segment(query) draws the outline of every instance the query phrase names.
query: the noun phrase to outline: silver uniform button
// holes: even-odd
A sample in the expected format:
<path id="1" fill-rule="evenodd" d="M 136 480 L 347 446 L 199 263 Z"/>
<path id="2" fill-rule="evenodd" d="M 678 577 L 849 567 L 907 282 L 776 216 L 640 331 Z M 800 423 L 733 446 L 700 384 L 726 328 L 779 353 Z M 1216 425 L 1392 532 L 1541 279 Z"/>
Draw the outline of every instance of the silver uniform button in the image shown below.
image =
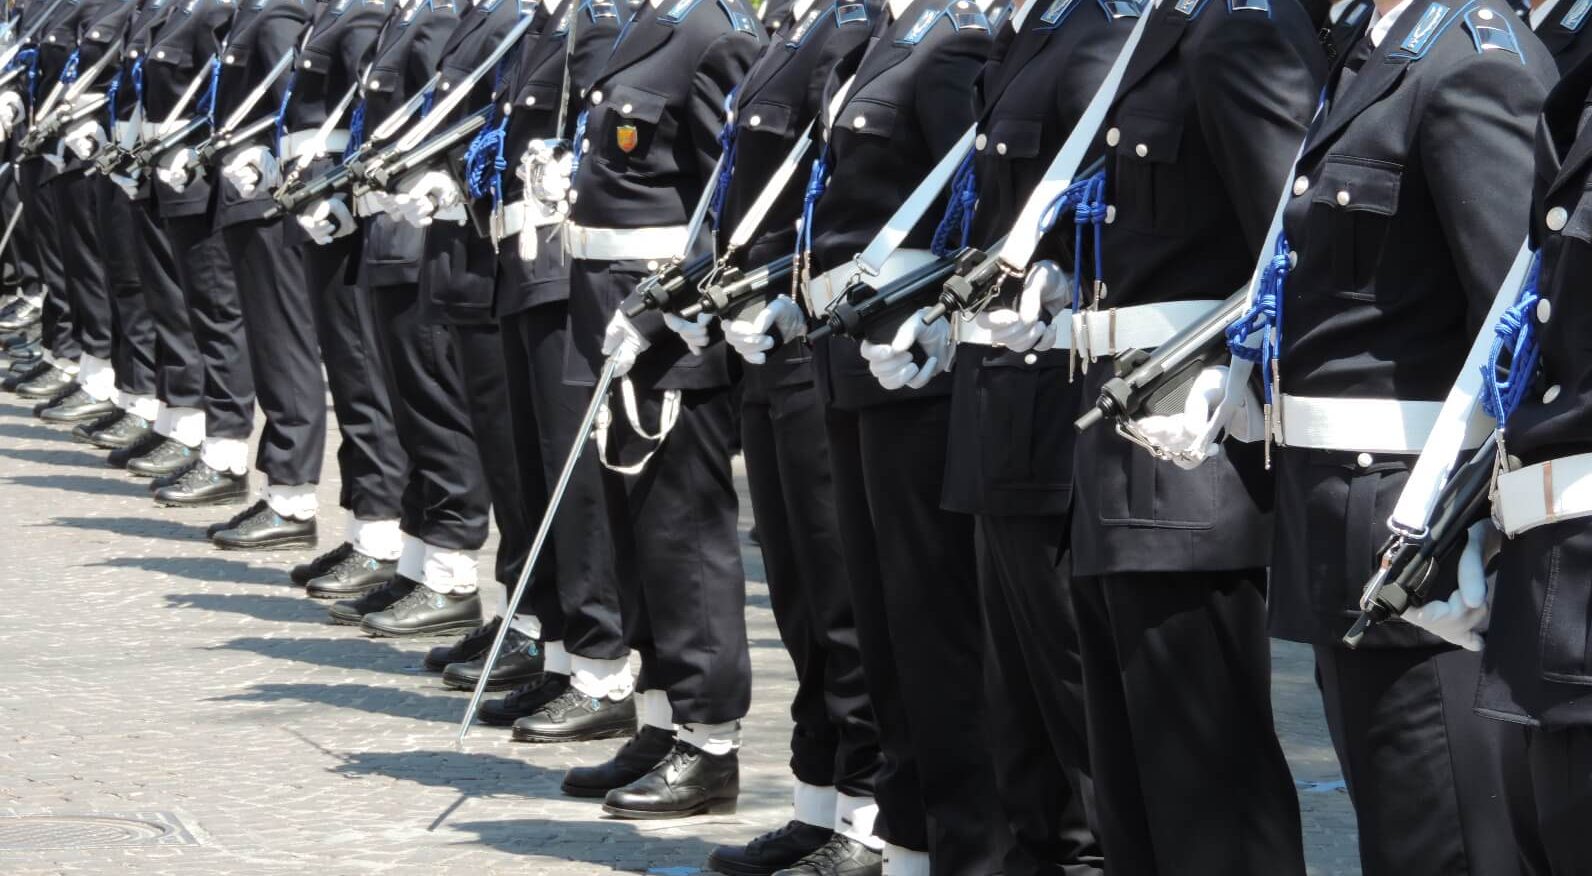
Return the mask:
<path id="1" fill-rule="evenodd" d="M 312 61 L 309 59 L 305 59 L 302 63 L 302 67 L 305 69 L 310 69 L 312 66 Z"/>
<path id="2" fill-rule="evenodd" d="M 441 83 L 440 88 L 441 90 L 446 91 L 450 89 L 451 83 L 446 81 Z"/>
<path id="3" fill-rule="evenodd" d="M 536 103 L 536 97 L 533 95 L 529 95 L 525 100 L 526 106 L 534 106 Z"/>
<path id="4" fill-rule="evenodd" d="M 627 103 L 621 106 L 621 112 L 624 114 L 629 114 L 633 112 L 633 104 Z"/>
<path id="5" fill-rule="evenodd" d="M 590 143 L 589 138 L 583 138 L 581 142 L 581 151 L 585 153 L 590 151 Z"/>
<path id="6" fill-rule="evenodd" d="M 578 190 L 570 190 L 568 193 L 568 200 L 572 205 L 578 198 Z"/>
<path id="7" fill-rule="evenodd" d="M 982 151 L 986 148 L 988 141 L 987 136 L 981 133 L 976 136 L 975 141 L 975 147 L 978 151 Z"/>
<path id="8" fill-rule="evenodd" d="M 1003 156 L 1007 154 L 1008 148 L 1006 143 L 996 143 L 996 151 L 998 154 Z"/>
<path id="9" fill-rule="evenodd" d="M 600 105 L 604 98 L 603 93 L 599 90 L 593 90 L 590 97 L 592 105 Z"/>
<path id="10" fill-rule="evenodd" d="M 502 110 L 505 115 L 510 115 L 512 112 L 512 103 L 506 101 L 502 106 Z"/>
<path id="11" fill-rule="evenodd" d="M 1107 205 L 1106 211 L 1105 224 L 1113 224 L 1116 217 L 1116 207 L 1113 205 Z"/>
<path id="12" fill-rule="evenodd" d="M 1106 132 L 1106 142 L 1108 146 L 1113 147 L 1117 146 L 1120 142 L 1121 133 L 1120 129 L 1113 127 Z"/>
<path id="13" fill-rule="evenodd" d="M 100 32 L 97 30 L 90 32 L 90 39 L 100 39 Z"/>
<path id="14" fill-rule="evenodd" d="M 1357 455 L 1356 461 L 1360 468 L 1368 468 L 1374 462 L 1372 455 L 1369 453 L 1363 452 Z"/>
<path id="15" fill-rule="evenodd" d="M 748 120 L 749 127 L 759 127 L 762 121 L 760 115 L 752 115 Z"/>
<path id="16" fill-rule="evenodd" d="M 1140 143 L 1135 148 L 1135 153 L 1138 157 L 1143 158 L 1147 157 L 1149 153 L 1149 147 L 1145 143 Z"/>
<path id="17" fill-rule="evenodd" d="M 1299 260 L 1299 256 L 1297 251 L 1290 251 L 1288 257 L 1288 265 L 1290 270 L 1296 268 Z"/>
<path id="18" fill-rule="evenodd" d="M 1484 8 L 1478 11 L 1477 16 L 1481 21 L 1491 21 L 1494 17 L 1494 13 L 1490 10 Z"/>
<path id="19" fill-rule="evenodd" d="M 1033 353 L 1028 353 L 1023 360 L 1025 364 L 1030 365 L 1036 364 L 1038 360 L 1038 356 Z"/>
<path id="20" fill-rule="evenodd" d="M 1538 300 L 1535 310 L 1535 314 L 1538 322 L 1544 324 L 1548 323 L 1551 317 L 1552 306 L 1550 301 L 1546 298 Z"/>
<path id="21" fill-rule="evenodd" d="M 655 272 L 658 268 L 658 262 L 655 260 L 650 260 L 646 262 L 646 269 L 651 272 Z"/>
<path id="22" fill-rule="evenodd" d="M 1294 182 L 1292 190 L 1295 197 L 1302 196 L 1308 191 L 1310 185 L 1310 181 L 1305 175 L 1300 175 Z"/>
<path id="23" fill-rule="evenodd" d="M 1336 200 L 1339 206 L 1348 206 L 1351 201 L 1351 196 L 1349 192 L 1345 190 L 1340 190 L 1336 195 Z"/>
<path id="24" fill-rule="evenodd" d="M 155 55 L 157 59 L 164 59 L 166 54 L 164 50 L 158 50 Z"/>
<path id="25" fill-rule="evenodd" d="M 1553 385 L 1548 388 L 1542 399 L 1543 404 L 1551 404 L 1559 397 L 1561 390 L 1560 385 Z"/>
<path id="26" fill-rule="evenodd" d="M 1549 230 L 1556 232 L 1560 231 L 1567 225 L 1568 217 L 1568 211 L 1562 207 L 1555 207 L 1548 211 L 1545 218 L 1546 224 Z"/>
<path id="27" fill-rule="evenodd" d="M 225 63 L 230 65 L 236 63 L 236 59 L 235 55 L 229 54 L 224 57 Z"/>
<path id="28" fill-rule="evenodd" d="M 855 129 L 861 129 L 865 127 L 867 122 L 865 116 L 859 115 L 854 118 L 852 124 Z"/>

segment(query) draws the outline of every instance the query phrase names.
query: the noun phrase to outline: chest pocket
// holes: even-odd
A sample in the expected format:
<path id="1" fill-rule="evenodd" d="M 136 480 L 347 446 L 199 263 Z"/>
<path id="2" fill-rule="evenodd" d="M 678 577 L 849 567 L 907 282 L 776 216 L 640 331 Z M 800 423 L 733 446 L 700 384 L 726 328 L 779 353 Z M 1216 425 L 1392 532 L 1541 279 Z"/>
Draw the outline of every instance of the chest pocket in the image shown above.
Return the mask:
<path id="1" fill-rule="evenodd" d="M 1033 159 L 1039 155 L 1043 130 L 1041 122 L 1037 119 L 1005 117 L 992 120 L 982 150 L 983 156 L 999 160 Z"/>
<path id="2" fill-rule="evenodd" d="M 898 108 L 892 105 L 868 99 L 857 99 L 849 102 L 842 108 L 831 128 L 831 137 L 839 154 L 845 154 L 846 143 L 886 145 L 895 131 L 899 114 Z"/>
<path id="3" fill-rule="evenodd" d="M 606 111 L 599 135 L 601 142 L 595 151 L 609 162 L 622 165 L 645 159 L 662 126 L 667 101 L 665 97 L 628 86 L 621 85 L 613 88 L 604 104 Z"/>
<path id="4" fill-rule="evenodd" d="M 795 113 L 787 105 L 766 101 L 759 101 L 751 104 L 742 111 L 739 121 L 743 131 L 751 131 L 783 137 L 789 137 L 794 131 Z"/>
<path id="5" fill-rule="evenodd" d="M 306 47 L 301 54 L 297 64 L 298 70 L 324 75 L 331 72 L 334 61 L 331 51 L 333 47 L 322 45 L 311 45 Z"/>
<path id="6" fill-rule="evenodd" d="M 547 82 L 532 82 L 527 84 L 516 97 L 518 106 L 538 111 L 551 112 L 556 112 L 561 88 L 559 84 Z"/>
<path id="7" fill-rule="evenodd" d="M 192 70 L 194 62 L 192 54 L 188 49 L 173 47 L 158 47 L 147 56 L 151 63 L 166 64 L 180 71 Z"/>
<path id="8" fill-rule="evenodd" d="M 1117 121 L 1115 202 L 1117 223 L 1128 229 L 1160 233 L 1171 233 L 1183 230 L 1191 218 L 1192 211 L 1183 168 L 1177 163 L 1182 148 L 1183 120 L 1160 117 L 1141 112 L 1124 112 Z"/>
<path id="9" fill-rule="evenodd" d="M 1335 156 L 1327 159 L 1311 196 L 1311 234 L 1316 239 L 1330 241 L 1331 281 L 1334 294 L 1357 301 L 1391 303 L 1399 289 L 1378 289 L 1375 279 L 1391 220 L 1397 211 L 1402 171 L 1402 167 L 1390 162 Z"/>

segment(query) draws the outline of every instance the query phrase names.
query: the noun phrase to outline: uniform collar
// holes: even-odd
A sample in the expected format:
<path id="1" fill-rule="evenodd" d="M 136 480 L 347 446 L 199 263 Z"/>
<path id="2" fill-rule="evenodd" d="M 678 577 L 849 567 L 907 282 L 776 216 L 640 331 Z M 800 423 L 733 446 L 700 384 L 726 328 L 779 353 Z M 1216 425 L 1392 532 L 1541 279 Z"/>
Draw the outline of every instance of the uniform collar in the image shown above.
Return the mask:
<path id="1" fill-rule="evenodd" d="M 1538 30 L 1559 4 L 1559 0 L 1547 0 L 1529 11 L 1528 19 L 1530 28 L 1534 31 Z"/>
<path id="2" fill-rule="evenodd" d="M 1373 47 L 1379 47 L 1388 34 L 1393 28 L 1402 14 L 1413 4 L 1415 0 L 1404 0 L 1385 15 L 1374 14 L 1368 37 Z"/>

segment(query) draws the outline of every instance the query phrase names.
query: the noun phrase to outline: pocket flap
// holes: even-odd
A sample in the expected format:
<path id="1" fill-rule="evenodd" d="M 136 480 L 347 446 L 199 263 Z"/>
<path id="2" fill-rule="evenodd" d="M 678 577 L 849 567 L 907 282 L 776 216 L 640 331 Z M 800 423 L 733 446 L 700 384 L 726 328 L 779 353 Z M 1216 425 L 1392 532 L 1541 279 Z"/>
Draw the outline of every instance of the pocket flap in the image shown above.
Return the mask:
<path id="1" fill-rule="evenodd" d="M 740 120 L 745 129 L 768 133 L 782 136 L 791 134 L 794 125 L 795 115 L 791 108 L 785 105 L 768 101 L 760 101 L 752 104 L 743 111 Z"/>
<path id="2" fill-rule="evenodd" d="M 370 69 L 364 81 L 364 89 L 368 92 L 381 93 L 385 94 L 394 92 L 401 81 L 402 77 L 400 72 L 392 67 L 384 66 L 377 66 Z"/>
<path id="3" fill-rule="evenodd" d="M 1042 124 L 1038 119 L 1006 117 L 993 119 L 984 138 L 983 152 L 1006 158 L 1032 158 L 1039 155 L 1042 136 Z"/>
<path id="4" fill-rule="evenodd" d="M 148 59 L 153 62 L 171 65 L 181 69 L 190 68 L 193 62 L 191 51 L 176 47 L 168 47 L 160 46 L 149 53 Z"/>
<path id="5" fill-rule="evenodd" d="M 859 134 L 888 137 L 893 133 L 899 109 L 892 105 L 876 101 L 859 99 L 852 101 L 845 106 L 835 123 L 835 127 Z"/>
<path id="6" fill-rule="evenodd" d="M 668 102 L 665 97 L 628 86 L 616 86 L 606 100 L 611 112 L 624 119 L 641 121 L 651 124 L 659 123 Z"/>
<path id="7" fill-rule="evenodd" d="M 1172 119 L 1141 113 L 1124 113 L 1118 120 L 1117 130 L 1119 138 L 1117 148 L 1119 156 L 1131 160 L 1138 160 L 1154 163 L 1172 163 L 1178 159 L 1184 123 L 1178 119 Z"/>
<path id="8" fill-rule="evenodd" d="M 315 46 L 307 46 L 302 52 L 297 62 L 297 69 L 325 75 L 331 71 L 334 61 L 331 51 Z"/>
<path id="9" fill-rule="evenodd" d="M 521 91 L 517 98 L 518 105 L 525 107 L 538 108 L 549 111 L 556 111 L 559 98 L 560 87 L 553 83 L 528 83 Z"/>
<path id="10" fill-rule="evenodd" d="M 1313 203 L 1326 205 L 1351 212 L 1360 211 L 1391 217 L 1397 210 L 1402 170 L 1394 166 L 1376 166 L 1330 157 L 1324 166 L 1312 199 Z"/>

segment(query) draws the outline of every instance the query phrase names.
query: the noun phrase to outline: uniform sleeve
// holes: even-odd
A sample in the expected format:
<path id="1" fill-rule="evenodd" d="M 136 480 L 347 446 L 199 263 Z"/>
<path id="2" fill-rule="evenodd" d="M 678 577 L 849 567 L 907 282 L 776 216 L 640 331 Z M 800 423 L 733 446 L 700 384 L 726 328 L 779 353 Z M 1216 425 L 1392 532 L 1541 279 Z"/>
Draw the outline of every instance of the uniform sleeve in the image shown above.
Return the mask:
<path id="1" fill-rule="evenodd" d="M 356 82 L 360 79 L 361 67 L 372 50 L 386 16 L 385 10 L 379 6 L 366 5 L 353 24 L 346 27 L 339 48 L 339 58 L 351 81 Z"/>
<path id="2" fill-rule="evenodd" d="M 1417 145 L 1438 215 L 1468 304 L 1470 326 L 1478 329 L 1528 229 L 1533 178 L 1533 141 L 1537 116 L 1548 88 L 1515 54 L 1496 51 L 1482 54 L 1453 71 L 1437 86 L 1420 122 Z"/>
<path id="3" fill-rule="evenodd" d="M 697 157 L 698 169 L 697 177 L 706 187 L 720 152 L 718 137 L 724 121 L 724 107 L 727 96 L 743 78 L 754 60 L 760 40 L 732 30 L 717 38 L 703 54 L 692 83 L 687 121 L 692 146 Z"/>
<path id="4" fill-rule="evenodd" d="M 975 83 L 991 45 L 987 31 L 962 31 L 944 47 L 932 53 L 930 61 L 922 67 L 914 94 L 916 116 L 921 122 L 920 129 L 929 153 L 938 159 L 947 153 L 977 119 L 975 103 Z"/>
<path id="5" fill-rule="evenodd" d="M 423 83 L 429 80 L 440 64 L 442 50 L 459 22 L 458 14 L 452 10 L 437 9 L 429 6 L 421 14 L 424 19 L 412 22 L 410 26 L 420 28 L 413 40 L 407 59 L 415 83 Z"/>
<path id="6" fill-rule="evenodd" d="M 1257 254 L 1264 243 L 1277 204 L 1319 98 L 1325 65 L 1315 44 L 1301 45 L 1289 35 L 1288 23 L 1253 11 L 1238 11 L 1191 43 L 1189 79 L 1196 101 L 1200 127 L 1235 210 L 1246 245 Z"/>
<path id="7" fill-rule="evenodd" d="M 283 57 L 295 50 L 308 23 L 308 11 L 297 3 L 285 2 L 279 4 L 280 11 L 262 22 L 251 63 L 262 77 Z M 268 99 L 262 101 L 255 110 L 273 113 L 281 105 L 291 79 L 290 75 L 283 75 L 273 82 Z"/>

